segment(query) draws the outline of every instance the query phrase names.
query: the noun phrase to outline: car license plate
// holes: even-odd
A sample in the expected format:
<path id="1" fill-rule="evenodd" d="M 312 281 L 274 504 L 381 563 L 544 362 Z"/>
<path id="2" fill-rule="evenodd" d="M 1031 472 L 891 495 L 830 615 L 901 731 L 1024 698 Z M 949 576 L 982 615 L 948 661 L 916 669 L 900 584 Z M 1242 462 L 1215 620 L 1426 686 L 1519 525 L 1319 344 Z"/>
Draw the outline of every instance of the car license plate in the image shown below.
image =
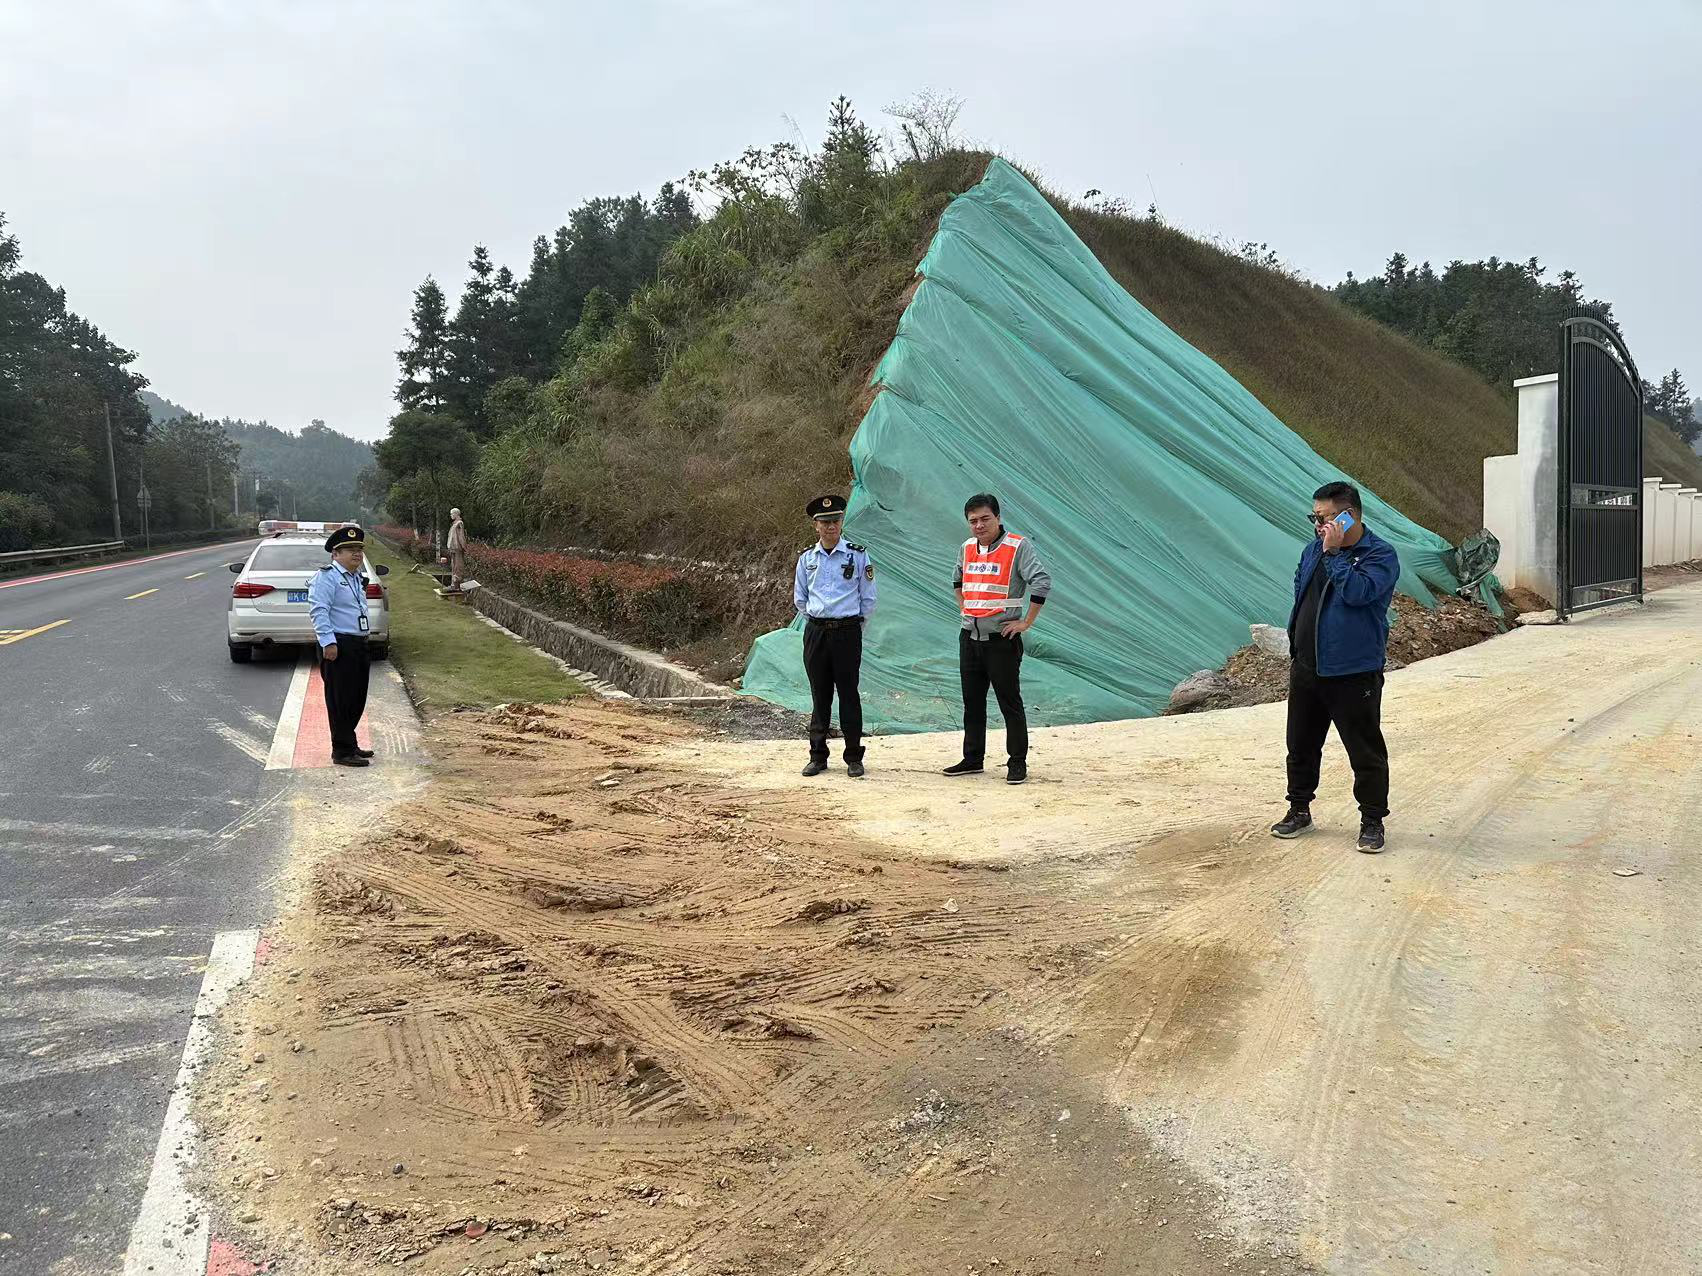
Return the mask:
<path id="1" fill-rule="evenodd" d="M 304 603 L 308 601 L 308 590 L 289 590 L 287 593 L 287 602 L 292 603 Z"/>

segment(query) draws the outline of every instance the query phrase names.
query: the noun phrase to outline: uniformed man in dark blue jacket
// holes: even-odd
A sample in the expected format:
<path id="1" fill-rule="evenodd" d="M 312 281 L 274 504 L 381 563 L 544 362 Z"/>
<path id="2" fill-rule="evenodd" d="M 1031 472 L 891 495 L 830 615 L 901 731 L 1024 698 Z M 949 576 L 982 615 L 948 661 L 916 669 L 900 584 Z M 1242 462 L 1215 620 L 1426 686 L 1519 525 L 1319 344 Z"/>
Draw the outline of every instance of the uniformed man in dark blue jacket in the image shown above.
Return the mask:
<path id="1" fill-rule="evenodd" d="M 863 629 L 876 604 L 875 570 L 864 546 L 841 538 L 847 504 L 843 497 L 829 493 L 810 502 L 805 511 L 817 531 L 817 541 L 801 553 L 795 567 L 793 604 L 804 621 L 803 657 L 812 695 L 812 712 L 809 726 L 810 754 L 802 775 L 813 776 L 826 771 L 833 701 L 837 693 L 847 772 L 852 779 L 865 776 L 862 714 L 859 689 Z"/>
<path id="2" fill-rule="evenodd" d="M 1336 481 L 1317 489 L 1311 516 L 1316 535 L 1302 553 L 1294 584 L 1294 602 L 1289 624 L 1291 664 L 1287 727 L 1288 814 L 1270 830 L 1278 838 L 1298 837 L 1312 827 L 1310 808 L 1319 780 L 1323 745 L 1332 724 L 1344 744 L 1354 773 L 1354 795 L 1362 813 L 1358 850 L 1376 854 L 1384 849 L 1389 790 L 1388 753 L 1379 724 L 1390 611 L 1400 567 L 1395 549 L 1364 525 L 1359 492 L 1352 484 Z"/>

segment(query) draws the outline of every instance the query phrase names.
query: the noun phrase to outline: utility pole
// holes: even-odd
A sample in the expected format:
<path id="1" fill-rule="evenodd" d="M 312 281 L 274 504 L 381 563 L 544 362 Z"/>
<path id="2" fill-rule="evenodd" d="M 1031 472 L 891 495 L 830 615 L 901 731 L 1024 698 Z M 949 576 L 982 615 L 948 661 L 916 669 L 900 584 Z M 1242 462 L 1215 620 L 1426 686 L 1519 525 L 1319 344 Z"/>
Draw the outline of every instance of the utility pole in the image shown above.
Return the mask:
<path id="1" fill-rule="evenodd" d="M 206 463 L 207 502 L 209 506 L 209 530 L 214 530 L 216 526 L 216 509 L 212 491 L 210 458 Z"/>
<path id="2" fill-rule="evenodd" d="M 233 468 L 232 479 L 233 505 L 233 519 L 240 519 L 239 482 L 239 471 Z"/>
<path id="3" fill-rule="evenodd" d="M 103 398 L 103 412 L 105 421 L 107 446 L 111 484 L 111 494 L 114 540 L 122 540 L 119 498 L 111 428 L 109 402 Z"/>

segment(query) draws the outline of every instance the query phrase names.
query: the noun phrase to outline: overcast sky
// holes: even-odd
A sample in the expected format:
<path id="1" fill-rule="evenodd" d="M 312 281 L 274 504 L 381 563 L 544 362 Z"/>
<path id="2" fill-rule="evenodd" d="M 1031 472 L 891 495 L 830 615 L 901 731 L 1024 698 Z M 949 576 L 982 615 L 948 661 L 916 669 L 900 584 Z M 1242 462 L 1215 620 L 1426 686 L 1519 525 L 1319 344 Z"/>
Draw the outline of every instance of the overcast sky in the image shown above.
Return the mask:
<path id="1" fill-rule="evenodd" d="M 844 92 L 868 116 L 928 85 L 962 97 L 962 131 L 1033 169 L 1062 194 L 1102 188 L 1194 232 L 1265 241 L 1314 280 L 1376 272 L 1397 247 L 1415 260 L 1536 256 L 1613 303 L 1645 376 L 1675 366 L 1702 382 L 1702 0 L 1637 0 L 1618 6 L 1555 0 L 1038 4 L 1000 0 L 810 4 L 723 0 L 604 3 L 173 3 L 0 0 L 0 204 L 31 268 L 67 289 L 71 306 L 131 350 L 156 391 L 197 411 L 298 427 L 314 417 L 364 438 L 383 434 L 412 289 L 429 272 L 455 294 L 476 241 L 523 274 L 532 241 L 587 196 L 639 192 L 799 127 L 816 142 L 829 100 Z"/>

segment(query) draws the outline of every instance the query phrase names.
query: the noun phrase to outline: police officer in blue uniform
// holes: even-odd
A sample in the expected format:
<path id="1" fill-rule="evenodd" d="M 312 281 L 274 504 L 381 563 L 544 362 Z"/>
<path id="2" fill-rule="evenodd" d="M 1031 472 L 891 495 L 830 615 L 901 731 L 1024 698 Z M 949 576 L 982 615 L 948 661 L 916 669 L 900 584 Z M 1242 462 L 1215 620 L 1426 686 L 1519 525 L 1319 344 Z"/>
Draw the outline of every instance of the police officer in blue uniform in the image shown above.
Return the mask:
<path id="1" fill-rule="evenodd" d="M 813 499 L 805 510 L 816 526 L 818 542 L 801 553 L 794 574 L 794 604 L 805 620 L 803 651 L 805 669 L 811 688 L 810 761 L 801 774 L 812 777 L 828 769 L 828 738 L 835 692 L 839 699 L 840 725 L 849 777 L 860 778 L 865 774 L 862 713 L 858 688 L 863 628 L 876 602 L 875 570 L 864 546 L 841 539 L 846 501 L 835 494 Z"/>
<path id="2" fill-rule="evenodd" d="M 355 729 L 364 712 L 368 691 L 369 662 L 368 643 L 369 620 L 362 566 L 364 559 L 364 531 L 350 524 L 331 533 L 324 544 L 333 561 L 315 572 L 308 589 L 309 611 L 321 657 L 320 665 L 330 728 L 333 763 L 357 768 L 367 766 L 373 751 L 359 748 Z"/>

